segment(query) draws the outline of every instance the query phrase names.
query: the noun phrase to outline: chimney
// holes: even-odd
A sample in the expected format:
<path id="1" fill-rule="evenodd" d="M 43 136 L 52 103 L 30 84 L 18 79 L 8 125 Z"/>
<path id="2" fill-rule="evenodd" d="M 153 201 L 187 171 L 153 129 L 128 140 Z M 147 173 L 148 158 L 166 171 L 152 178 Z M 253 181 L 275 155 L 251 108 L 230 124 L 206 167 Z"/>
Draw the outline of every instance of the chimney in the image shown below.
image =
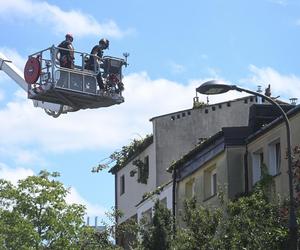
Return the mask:
<path id="1" fill-rule="evenodd" d="M 262 104 L 262 98 L 259 96 L 257 96 L 257 104 Z M 261 85 L 256 86 L 258 87 L 257 91 L 255 92 L 259 93 L 262 93 L 261 86 Z"/>
<path id="2" fill-rule="evenodd" d="M 97 222 L 98 216 L 95 216 L 95 228 L 97 228 Z"/>
<path id="3" fill-rule="evenodd" d="M 292 105 L 297 105 L 297 99 L 299 98 L 291 98 L 289 99 L 291 104 Z"/>
<path id="4" fill-rule="evenodd" d="M 89 226 L 89 217 L 87 217 L 87 226 Z"/>

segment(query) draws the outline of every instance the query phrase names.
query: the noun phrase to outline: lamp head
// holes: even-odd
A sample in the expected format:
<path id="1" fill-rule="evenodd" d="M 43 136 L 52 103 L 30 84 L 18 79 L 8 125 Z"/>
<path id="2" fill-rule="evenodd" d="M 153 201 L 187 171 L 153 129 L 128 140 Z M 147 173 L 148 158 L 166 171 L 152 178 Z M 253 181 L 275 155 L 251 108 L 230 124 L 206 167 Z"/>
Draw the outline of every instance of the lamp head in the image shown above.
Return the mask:
<path id="1" fill-rule="evenodd" d="M 235 86 L 233 85 L 229 85 L 223 84 L 216 80 L 211 80 L 201 84 L 197 89 L 196 87 L 196 91 L 202 94 L 211 95 L 224 93 L 230 91 L 228 90 L 233 90 Z"/>

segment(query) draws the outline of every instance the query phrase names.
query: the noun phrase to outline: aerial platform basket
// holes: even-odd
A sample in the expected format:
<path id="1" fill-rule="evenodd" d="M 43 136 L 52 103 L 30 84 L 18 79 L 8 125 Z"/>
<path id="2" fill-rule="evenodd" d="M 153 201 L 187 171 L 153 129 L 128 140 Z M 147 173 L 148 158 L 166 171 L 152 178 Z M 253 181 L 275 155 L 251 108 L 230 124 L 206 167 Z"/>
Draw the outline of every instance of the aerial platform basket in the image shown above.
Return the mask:
<path id="1" fill-rule="evenodd" d="M 74 51 L 75 59 L 73 68 L 65 68 L 60 66 L 59 61 L 59 49 L 53 46 L 34 54 L 30 55 L 24 69 L 24 75 L 25 79 L 28 84 L 28 98 L 35 100 L 69 106 L 75 111 L 82 109 L 106 107 L 123 103 L 124 99 L 122 95 L 123 88 L 122 77 L 122 66 L 127 66 L 127 56 L 123 59 L 114 57 L 106 56 L 102 58 L 95 57 L 95 64 L 93 70 L 87 70 L 85 65 L 88 57 L 94 56 L 90 54 Z M 99 89 L 97 81 L 97 76 L 100 72 L 104 88 Z"/>

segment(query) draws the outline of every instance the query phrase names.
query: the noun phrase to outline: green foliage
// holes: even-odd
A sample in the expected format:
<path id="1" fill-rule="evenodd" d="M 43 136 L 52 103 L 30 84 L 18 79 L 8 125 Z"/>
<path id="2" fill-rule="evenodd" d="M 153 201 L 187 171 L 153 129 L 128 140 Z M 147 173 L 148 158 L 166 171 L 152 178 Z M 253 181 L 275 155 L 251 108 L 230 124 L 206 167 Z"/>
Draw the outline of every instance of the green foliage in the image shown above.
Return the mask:
<path id="1" fill-rule="evenodd" d="M 130 144 L 122 147 L 121 150 L 117 150 L 110 155 L 105 161 L 104 163 L 100 163 L 98 166 L 93 168 L 91 172 L 99 172 L 105 169 L 112 167 L 112 165 L 117 166 L 115 167 L 121 168 L 125 166 L 128 162 L 131 159 L 140 152 L 140 150 L 144 148 L 144 146 L 148 144 L 151 139 L 152 141 L 152 135 L 146 135 L 146 137 L 142 139 L 133 139 Z"/>
<path id="2" fill-rule="evenodd" d="M 137 172 L 139 173 L 138 180 L 136 180 L 140 183 L 147 184 L 147 182 L 149 175 L 149 166 L 147 162 L 144 162 L 139 159 L 137 159 L 133 161 L 132 164 L 137 167 Z"/>
<path id="3" fill-rule="evenodd" d="M 169 183 L 169 182 L 166 183 L 160 186 L 157 186 L 157 188 L 150 192 L 145 192 L 142 197 L 143 199 L 144 200 L 145 200 L 154 196 L 155 195 L 159 195 Z"/>
<path id="4" fill-rule="evenodd" d="M 296 201 L 296 202 L 299 207 L 300 201 L 300 147 L 298 146 L 296 146 L 293 150 L 293 162 L 292 166 L 293 172 L 293 185 L 294 183 Z"/>
<path id="5" fill-rule="evenodd" d="M 67 204 L 65 199 L 69 191 L 65 188 L 61 182 L 54 179 L 60 175 L 57 173 L 50 173 L 42 170 L 38 176 L 30 176 L 23 180 L 20 180 L 16 186 L 7 181 L 0 179 L 0 249 L 22 249 L 26 250 L 31 249 L 83 249 L 113 249 L 113 245 L 108 240 L 108 234 L 106 231 L 100 234 L 93 229 L 84 225 L 83 217 L 85 212 L 84 206 L 75 204 Z"/>
<path id="6" fill-rule="evenodd" d="M 183 227 L 177 230 L 176 238 L 174 242 L 174 249 L 188 249 L 192 250 L 205 249 L 212 249 L 212 241 L 214 237 L 221 218 L 221 213 L 218 209 L 212 211 L 197 204 L 196 199 L 193 199 L 185 201 L 184 206 L 184 212 L 182 218 L 184 223 Z"/>
<path id="7" fill-rule="evenodd" d="M 119 250 L 117 249 L 121 250 L 120 248 L 116 246 L 109 240 L 110 236 L 110 234 L 109 230 L 105 230 L 102 232 L 98 232 L 94 229 L 90 227 L 83 227 L 81 233 L 80 232 L 80 237 L 78 245 L 81 247 L 77 249 L 86 250 Z"/>
<path id="8" fill-rule="evenodd" d="M 280 214 L 280 206 L 277 204 L 269 202 L 268 198 L 264 193 L 262 188 L 258 187 L 250 196 L 242 197 L 235 201 L 230 201 L 227 205 L 222 221 L 219 226 L 214 240 L 215 248 L 222 249 L 282 249 L 287 238 L 288 231 Z"/>
<path id="9" fill-rule="evenodd" d="M 171 249 L 172 237 L 172 217 L 170 212 L 164 205 L 157 201 L 154 206 L 154 215 L 151 223 L 145 222 L 142 226 L 140 231 L 142 238 L 141 244 L 143 249 L 148 250 L 167 250 Z"/>

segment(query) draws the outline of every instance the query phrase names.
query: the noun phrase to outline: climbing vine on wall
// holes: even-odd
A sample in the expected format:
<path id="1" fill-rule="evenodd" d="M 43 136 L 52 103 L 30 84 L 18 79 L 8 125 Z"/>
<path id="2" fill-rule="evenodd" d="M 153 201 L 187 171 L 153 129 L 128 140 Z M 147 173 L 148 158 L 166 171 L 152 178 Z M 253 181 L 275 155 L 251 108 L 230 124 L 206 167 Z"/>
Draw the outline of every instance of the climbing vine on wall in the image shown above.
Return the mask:
<path id="1" fill-rule="evenodd" d="M 298 207 L 300 203 L 300 146 L 296 146 L 293 150 L 293 160 L 292 164 L 293 174 L 293 182 L 295 190 L 295 197 L 297 205 Z"/>
<path id="2" fill-rule="evenodd" d="M 146 135 L 146 137 L 141 139 L 133 139 L 130 143 L 129 145 L 124 146 L 119 150 L 114 151 L 109 157 L 101 161 L 97 166 L 92 169 L 92 172 L 99 172 L 103 170 L 108 168 L 115 167 L 119 169 L 123 168 L 124 166 L 144 149 L 146 145 L 147 145 L 153 140 L 153 136 L 151 135 Z"/>
<path id="3" fill-rule="evenodd" d="M 149 175 L 149 165 L 147 161 L 143 161 L 139 159 L 137 159 L 133 161 L 132 164 L 137 167 L 138 176 L 137 181 L 140 183 L 147 184 L 147 182 Z"/>

